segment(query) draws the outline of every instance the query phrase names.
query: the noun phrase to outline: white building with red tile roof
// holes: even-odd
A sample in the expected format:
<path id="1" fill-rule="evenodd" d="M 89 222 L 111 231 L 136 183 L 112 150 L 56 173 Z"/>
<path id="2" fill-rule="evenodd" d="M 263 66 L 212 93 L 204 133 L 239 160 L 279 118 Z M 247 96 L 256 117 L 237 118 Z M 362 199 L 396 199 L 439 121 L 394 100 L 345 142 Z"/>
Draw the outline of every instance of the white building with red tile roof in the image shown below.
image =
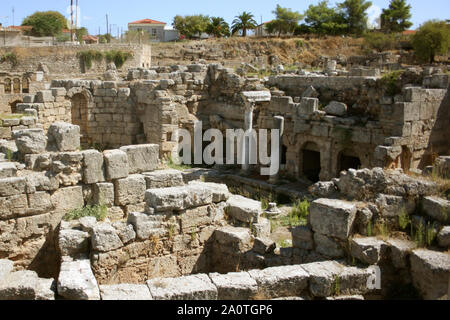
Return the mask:
<path id="1" fill-rule="evenodd" d="M 128 31 L 143 31 L 148 33 L 151 37 L 154 40 L 163 42 L 177 40 L 179 36 L 178 32 L 169 26 L 164 22 L 159 21 L 151 19 L 144 19 L 128 23 Z"/>

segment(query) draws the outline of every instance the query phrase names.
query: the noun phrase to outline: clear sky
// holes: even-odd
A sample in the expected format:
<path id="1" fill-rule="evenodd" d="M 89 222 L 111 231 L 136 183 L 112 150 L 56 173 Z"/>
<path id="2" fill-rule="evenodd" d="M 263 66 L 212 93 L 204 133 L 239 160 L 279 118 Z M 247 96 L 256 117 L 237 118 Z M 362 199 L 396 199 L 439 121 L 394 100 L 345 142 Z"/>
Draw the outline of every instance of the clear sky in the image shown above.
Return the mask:
<path id="1" fill-rule="evenodd" d="M 121 29 L 126 30 L 128 22 L 146 18 L 162 21 L 170 25 L 175 15 L 203 14 L 224 17 L 227 22 L 231 23 L 234 17 L 243 11 L 249 11 L 254 14 L 257 21 L 270 21 L 273 17 L 272 12 L 277 4 L 303 13 L 310 4 L 317 4 L 319 0 L 281 0 L 275 1 L 253 0 L 227 0 L 223 1 L 203 0 L 172 0 L 168 1 L 140 0 L 79 0 L 81 26 L 88 28 L 91 34 L 97 34 L 100 27 L 101 33 L 106 33 L 106 14 L 110 15 L 109 20 L 114 35 Z M 56 10 L 70 18 L 70 0 L 0 0 L 0 22 L 7 26 L 13 25 L 13 15 L 12 11 L 14 7 L 14 24 L 19 25 L 25 17 L 37 11 Z M 413 28 L 417 28 L 423 22 L 430 19 L 450 19 L 450 0 L 408 0 L 412 7 L 412 20 L 414 24 Z M 390 0 L 372 0 L 374 7 L 369 15 L 374 16 L 389 5 Z M 343 2 L 330 0 L 330 3 Z"/>

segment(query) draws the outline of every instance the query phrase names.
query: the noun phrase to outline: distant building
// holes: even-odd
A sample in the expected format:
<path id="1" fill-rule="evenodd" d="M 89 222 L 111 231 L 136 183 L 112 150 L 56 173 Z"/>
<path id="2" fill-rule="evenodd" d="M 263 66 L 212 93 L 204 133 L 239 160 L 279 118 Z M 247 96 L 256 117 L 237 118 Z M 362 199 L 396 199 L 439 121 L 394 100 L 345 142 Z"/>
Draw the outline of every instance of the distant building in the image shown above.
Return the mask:
<path id="1" fill-rule="evenodd" d="M 179 39 L 179 32 L 166 24 L 167 23 L 149 19 L 144 19 L 135 21 L 128 24 L 128 31 L 143 31 L 148 33 L 151 37 L 154 40 L 162 42 L 174 41 Z"/>
<path id="2" fill-rule="evenodd" d="M 88 35 L 84 35 L 82 38 L 83 42 L 86 44 L 98 44 L 99 42 L 99 38 L 94 36 Z"/>
<path id="3" fill-rule="evenodd" d="M 10 27 L 6 28 L 0 26 L 0 46 L 11 46 L 20 45 L 22 41 L 22 31 L 19 29 Z"/>
<path id="4" fill-rule="evenodd" d="M 266 29 L 266 25 L 273 21 L 267 21 L 257 26 L 255 30 L 255 36 L 260 37 L 275 35 L 276 34 L 272 34 L 268 33 Z"/>

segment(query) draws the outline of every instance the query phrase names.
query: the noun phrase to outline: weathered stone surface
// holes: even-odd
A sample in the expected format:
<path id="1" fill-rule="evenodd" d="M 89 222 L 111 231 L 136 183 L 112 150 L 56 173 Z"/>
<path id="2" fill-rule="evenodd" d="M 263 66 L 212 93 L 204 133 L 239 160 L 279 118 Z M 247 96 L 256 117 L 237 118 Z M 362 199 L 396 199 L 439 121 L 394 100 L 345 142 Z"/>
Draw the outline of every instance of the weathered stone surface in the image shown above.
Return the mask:
<path id="1" fill-rule="evenodd" d="M 423 298 L 427 300 L 445 299 L 448 298 L 448 291 L 450 272 L 450 256 L 448 253 L 444 253 L 423 249 L 413 250 L 410 257 L 411 267 L 411 273 L 414 285 L 421 293 Z"/>
<path id="2" fill-rule="evenodd" d="M 83 217 L 78 220 L 82 230 L 83 231 L 87 233 L 91 233 L 92 231 L 92 230 L 97 223 L 97 219 L 95 217 L 91 217 L 87 216 L 89 217 Z"/>
<path id="3" fill-rule="evenodd" d="M 336 192 L 337 188 L 334 182 L 330 181 L 328 182 L 318 182 L 311 186 L 309 190 L 315 197 L 324 198 L 329 198 L 333 196 Z"/>
<path id="4" fill-rule="evenodd" d="M 441 198 L 435 197 L 425 197 L 422 202 L 423 209 L 430 217 L 443 223 L 450 224 L 450 201 Z"/>
<path id="5" fill-rule="evenodd" d="M 376 200 L 376 203 L 379 209 L 381 214 L 386 217 L 398 217 L 405 212 L 409 214 L 413 212 L 415 208 L 415 201 L 407 201 L 402 197 L 396 196 L 379 194 Z"/>
<path id="6" fill-rule="evenodd" d="M 152 189 L 172 187 L 180 186 L 184 185 L 183 177 L 181 171 L 170 169 L 166 170 L 160 170 L 152 172 L 144 173 L 143 174 L 145 178 L 147 186 L 147 189 Z"/>
<path id="7" fill-rule="evenodd" d="M 5 197 L 0 197 L 0 219 L 3 220 L 9 219 L 25 215 L 28 211 L 28 204 L 27 195 L 23 194 L 19 194 L 21 195 L 17 195 Z"/>
<path id="8" fill-rule="evenodd" d="M 116 230 L 123 244 L 125 245 L 132 241 L 136 238 L 136 233 L 134 230 L 132 225 L 120 221 L 118 222 L 113 223 L 113 226 Z"/>
<path id="9" fill-rule="evenodd" d="M 13 137 L 16 143 L 19 153 L 24 154 L 22 155 L 29 154 L 37 154 L 42 153 L 45 151 L 47 144 L 47 137 L 46 137 L 43 129 L 26 129 L 13 132 Z"/>
<path id="10" fill-rule="evenodd" d="M 26 182 L 26 187 L 27 193 L 33 193 L 37 191 L 54 191 L 58 189 L 60 185 L 59 179 L 56 176 L 49 173 L 41 172 L 34 172 L 25 176 Z"/>
<path id="11" fill-rule="evenodd" d="M 0 281 L 0 300 L 55 300 L 54 283 L 54 279 L 43 279 L 39 278 L 35 271 L 25 271 L 19 271 L 10 273 Z"/>
<path id="12" fill-rule="evenodd" d="M 387 243 L 390 247 L 390 257 L 394 267 L 401 269 L 407 268 L 409 264 L 409 257 L 411 252 L 416 246 L 414 242 L 400 239 L 387 239 Z"/>
<path id="13" fill-rule="evenodd" d="M 55 143 L 57 150 L 61 152 L 72 151 L 77 151 L 80 147 L 80 127 L 69 123 L 61 122 L 53 122 L 48 129 L 49 143 Z"/>
<path id="14" fill-rule="evenodd" d="M 258 223 L 253 223 L 251 228 L 253 229 L 254 235 L 254 236 L 259 237 L 269 237 L 271 233 L 271 224 L 269 220 L 269 219 L 259 217 Z"/>
<path id="15" fill-rule="evenodd" d="M 259 217 L 262 213 L 261 202 L 257 201 L 240 196 L 236 195 L 232 195 L 227 202 L 228 205 L 227 210 L 227 214 L 231 217 L 239 221 L 249 223 L 254 222 L 258 222 Z"/>
<path id="16" fill-rule="evenodd" d="M 83 156 L 83 182 L 86 184 L 91 184 L 105 181 L 104 170 L 104 161 L 103 154 L 96 150 L 87 150 L 82 152 Z"/>
<path id="17" fill-rule="evenodd" d="M 51 90 L 43 90 L 38 92 L 37 91 L 35 98 L 35 102 L 39 103 L 52 102 L 54 101 L 54 98 Z"/>
<path id="18" fill-rule="evenodd" d="M 442 229 L 439 233 L 437 239 L 438 237 L 438 242 L 440 247 L 446 248 L 450 247 L 450 226 L 447 226 L 443 228 Z"/>
<path id="19" fill-rule="evenodd" d="M 108 150 L 103 152 L 105 163 L 106 177 L 109 182 L 110 180 L 124 178 L 128 176 L 129 172 L 128 156 L 124 151 L 118 150 Z"/>
<path id="20" fill-rule="evenodd" d="M 91 234 L 91 238 L 92 248 L 96 251 L 102 252 L 106 252 L 114 250 L 119 248 L 123 246 L 123 244 L 115 228 L 111 225 L 107 223 L 99 223 L 93 227 Z"/>
<path id="21" fill-rule="evenodd" d="M 79 260 L 73 261 L 62 262 L 59 276 L 57 284 L 57 291 L 59 295 L 66 299 L 73 300 L 100 300 L 100 294 L 97 282 L 92 272 L 89 260 Z"/>
<path id="22" fill-rule="evenodd" d="M 0 179 L 5 178 L 13 177 L 16 176 L 17 170 L 16 166 L 13 163 L 9 162 L 0 162 Z"/>
<path id="23" fill-rule="evenodd" d="M 276 243 L 272 240 L 269 238 L 261 238 L 257 237 L 256 239 L 255 237 L 254 243 L 253 250 L 258 253 L 263 255 L 269 253 L 273 253 L 276 248 Z"/>
<path id="24" fill-rule="evenodd" d="M 343 266 L 338 263 L 334 261 L 325 261 L 323 262 L 316 262 L 302 265 L 302 268 L 310 275 L 309 282 L 309 289 L 312 295 L 316 297 L 327 297 L 333 295 L 335 286 L 336 278 L 342 271 Z"/>
<path id="25" fill-rule="evenodd" d="M 218 243 L 222 245 L 238 251 L 242 252 L 249 249 L 251 244 L 251 236 L 248 228 L 239 228 L 228 226 L 217 229 L 214 233 L 214 238 Z"/>
<path id="26" fill-rule="evenodd" d="M 146 183 L 143 175 L 135 174 L 127 177 L 128 178 L 119 179 L 114 181 L 115 191 L 115 204 L 118 206 L 124 206 L 129 204 L 133 204 L 143 202 L 146 189 Z"/>
<path id="27" fill-rule="evenodd" d="M 350 243 L 350 247 L 351 255 L 362 262 L 371 265 L 377 264 L 385 255 L 387 252 L 387 245 L 385 242 L 374 237 L 368 237 L 366 238 L 353 238 Z"/>
<path id="28" fill-rule="evenodd" d="M 324 110 L 327 114 L 337 116 L 343 116 L 347 113 L 347 109 L 348 109 L 347 105 L 344 103 L 333 101 L 331 102 L 330 102 Z"/>
<path id="29" fill-rule="evenodd" d="M 318 98 L 319 96 L 319 94 L 313 86 L 310 86 L 303 92 L 302 97 L 309 98 Z"/>
<path id="30" fill-rule="evenodd" d="M 299 296 L 307 288 L 309 275 L 301 266 L 297 265 L 290 266 L 274 267 L 261 270 L 251 270 L 248 272 L 252 278 L 254 278 L 258 284 L 258 294 L 266 299 L 282 297 Z"/>
<path id="31" fill-rule="evenodd" d="M 312 250 L 314 246 L 313 237 L 313 233 L 310 228 L 309 228 L 305 226 L 299 226 L 297 227 L 292 229 L 292 235 L 293 247 L 308 250 Z"/>
<path id="32" fill-rule="evenodd" d="M 2 280 L 12 272 L 14 267 L 14 263 L 12 261 L 5 259 L 0 259 L 0 282 L 1 284 Z"/>
<path id="33" fill-rule="evenodd" d="M 199 275 L 194 275 L 177 278 L 173 278 L 155 279 L 147 281 L 152 297 L 156 300 L 216 300 L 218 295 L 217 288 L 212 283 L 208 276 L 204 274 L 197 274 Z"/>
<path id="34" fill-rule="evenodd" d="M 114 196 L 115 198 L 114 189 L 114 184 L 112 183 L 95 183 L 93 186 L 92 203 L 97 204 L 105 205 L 109 207 L 114 205 Z"/>
<path id="35" fill-rule="evenodd" d="M 130 213 L 128 216 L 128 222 L 133 226 L 136 233 L 137 238 L 141 240 L 145 240 L 149 239 L 152 235 L 160 235 L 161 231 L 160 224 L 156 221 L 150 216 L 144 213 Z"/>
<path id="36" fill-rule="evenodd" d="M 45 192 L 38 192 L 30 194 L 27 195 L 28 199 L 28 203 L 29 209 L 27 213 L 29 215 L 46 213 L 51 211 L 55 208 L 54 207 L 51 201 L 51 197 L 49 193 Z"/>
<path id="37" fill-rule="evenodd" d="M 189 182 L 189 186 L 190 185 L 203 187 L 208 189 L 212 192 L 212 196 L 213 196 L 212 200 L 214 203 L 218 203 L 223 201 L 227 201 L 230 198 L 231 194 L 228 189 L 228 188 L 225 184 L 211 183 L 202 182 L 196 181 L 193 181 Z"/>
<path id="38" fill-rule="evenodd" d="M 129 146 L 121 147 L 120 150 L 126 153 L 128 158 L 129 169 L 129 173 L 139 173 L 151 171 L 155 170 L 159 164 L 159 145 L 153 144 L 147 144 L 145 145 L 141 145 Z"/>
<path id="39" fill-rule="evenodd" d="M 61 256 L 65 256 L 76 257 L 80 255 L 87 254 L 89 253 L 89 233 L 77 230 L 66 229 L 62 229 L 59 233 L 58 242 L 58 246 Z"/>
<path id="40" fill-rule="evenodd" d="M 25 178 L 21 177 L 16 177 L 18 178 L 6 178 L 0 179 L 0 196 L 2 197 L 6 197 L 20 194 L 25 193 L 26 187 L 26 182 Z"/>
<path id="41" fill-rule="evenodd" d="M 101 299 L 104 300 L 118 301 L 127 300 L 153 300 L 147 285 L 125 284 L 121 284 L 117 285 L 100 285 L 100 289 Z"/>
<path id="42" fill-rule="evenodd" d="M 355 218 L 357 209 L 355 205 L 345 201 L 329 199 L 319 199 L 311 203 L 310 210 L 310 222 L 314 231 L 324 235 L 338 238 L 343 240 L 347 239 L 350 234 L 353 222 Z"/>
<path id="43" fill-rule="evenodd" d="M 71 210 L 83 207 L 84 205 L 84 201 L 83 194 L 81 185 L 74 187 L 70 187 L 59 189 L 51 195 L 51 200 L 54 207 L 56 211 L 64 213 L 64 214 Z"/>
<path id="44" fill-rule="evenodd" d="M 230 273 L 226 274 L 210 273 L 209 276 L 213 284 L 217 287 L 218 295 L 218 300 L 250 300 L 256 295 L 258 287 L 257 282 L 250 276 L 248 272 L 240 272 L 238 273 Z"/>
<path id="45" fill-rule="evenodd" d="M 340 258 L 344 257 L 345 254 L 343 249 L 339 243 L 335 240 L 326 236 L 322 235 L 318 233 L 314 233 L 314 240 L 316 247 L 316 251 L 321 254 L 327 257 L 332 258 Z"/>

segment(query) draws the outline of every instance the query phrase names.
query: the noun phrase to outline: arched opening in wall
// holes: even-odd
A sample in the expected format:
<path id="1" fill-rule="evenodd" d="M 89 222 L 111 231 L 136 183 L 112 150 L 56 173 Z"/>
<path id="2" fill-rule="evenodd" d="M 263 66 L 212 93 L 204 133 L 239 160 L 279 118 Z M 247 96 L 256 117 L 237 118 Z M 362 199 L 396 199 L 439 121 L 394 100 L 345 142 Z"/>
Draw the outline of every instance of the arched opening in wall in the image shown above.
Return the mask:
<path id="1" fill-rule="evenodd" d="M 16 114 L 14 113 L 18 113 L 17 108 L 17 104 L 19 104 L 23 102 L 20 100 L 16 100 L 14 101 L 9 104 L 11 109 L 11 113 Z"/>
<path id="2" fill-rule="evenodd" d="M 22 93 L 29 93 L 29 84 L 30 82 L 28 78 L 24 76 L 22 79 Z"/>
<path id="3" fill-rule="evenodd" d="M 5 94 L 11 94 L 12 92 L 11 87 L 11 83 L 12 85 L 11 79 L 7 78 L 4 81 L 4 90 Z"/>
<path id="4" fill-rule="evenodd" d="M 338 158 L 337 170 L 338 176 L 342 171 L 346 171 L 350 169 L 360 169 L 362 164 L 360 158 L 350 151 L 346 150 L 340 152 Z"/>
<path id="5" fill-rule="evenodd" d="M 21 91 L 21 83 L 20 79 L 16 78 L 13 81 L 13 92 L 15 93 L 19 93 L 20 95 Z"/>
<path id="6" fill-rule="evenodd" d="M 88 99 L 85 94 L 78 93 L 73 96 L 71 100 L 72 104 L 71 108 L 72 124 L 80 126 L 81 142 L 84 143 L 88 143 Z"/>
<path id="7" fill-rule="evenodd" d="M 303 147 L 301 151 L 302 167 L 302 174 L 307 178 L 314 183 L 320 181 L 321 165 L 321 157 L 320 150 L 317 144 L 312 142 L 307 142 Z"/>

